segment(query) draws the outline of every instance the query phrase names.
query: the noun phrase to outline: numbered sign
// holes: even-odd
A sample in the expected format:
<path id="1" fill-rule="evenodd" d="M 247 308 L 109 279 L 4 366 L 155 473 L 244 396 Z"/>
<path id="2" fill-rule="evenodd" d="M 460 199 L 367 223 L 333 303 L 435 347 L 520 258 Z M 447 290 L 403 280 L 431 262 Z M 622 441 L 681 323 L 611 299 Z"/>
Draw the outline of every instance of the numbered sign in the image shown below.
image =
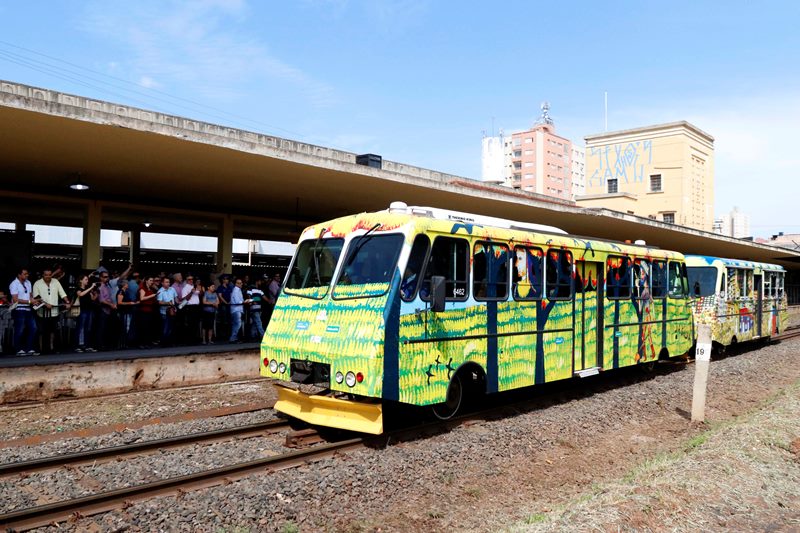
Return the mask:
<path id="1" fill-rule="evenodd" d="M 711 343 L 702 343 L 698 342 L 696 348 L 696 361 L 710 361 L 711 351 L 712 346 Z"/>

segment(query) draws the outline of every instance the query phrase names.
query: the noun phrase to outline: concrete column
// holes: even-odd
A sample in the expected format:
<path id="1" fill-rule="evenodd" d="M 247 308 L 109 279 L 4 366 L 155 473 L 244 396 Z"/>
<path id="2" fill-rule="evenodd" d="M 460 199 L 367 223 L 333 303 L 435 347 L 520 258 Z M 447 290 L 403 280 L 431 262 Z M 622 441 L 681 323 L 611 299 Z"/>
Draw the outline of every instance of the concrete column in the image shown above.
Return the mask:
<path id="1" fill-rule="evenodd" d="M 224 216 L 221 221 L 220 228 L 218 235 L 216 263 L 217 262 L 216 271 L 222 273 L 231 273 L 233 253 L 233 220 L 230 214 Z"/>
<path id="2" fill-rule="evenodd" d="M 102 214 L 102 207 L 97 201 L 93 201 L 87 204 L 83 225 L 82 260 L 82 268 L 89 270 L 97 268 L 101 259 L 101 250 L 100 241 Z"/>
<path id="3" fill-rule="evenodd" d="M 138 230 L 133 230 L 129 232 L 129 262 L 136 264 L 139 262 L 141 246 L 141 232 Z"/>

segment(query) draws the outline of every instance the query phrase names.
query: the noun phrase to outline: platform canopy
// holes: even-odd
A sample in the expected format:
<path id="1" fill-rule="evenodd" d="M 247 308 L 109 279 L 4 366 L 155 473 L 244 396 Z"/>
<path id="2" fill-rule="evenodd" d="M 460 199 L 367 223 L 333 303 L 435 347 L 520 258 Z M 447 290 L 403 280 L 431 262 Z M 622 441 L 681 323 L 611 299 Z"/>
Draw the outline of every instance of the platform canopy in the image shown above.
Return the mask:
<path id="1" fill-rule="evenodd" d="M 692 253 L 780 263 L 788 268 L 800 268 L 800 254 L 787 249 L 753 243 L 603 209 L 581 209 L 573 203 L 517 191 L 435 171 L 384 160 L 380 169 L 356 164 L 356 154 L 161 113 L 18 84 L 0 81 L 0 210 L 7 221 L 83 226 L 93 209 L 103 228 L 129 230 L 149 221 L 154 231 L 293 241 L 306 225 L 349 213 L 386 209 L 392 200 L 555 226 L 573 234 L 619 240 L 645 240 L 651 245 Z M 90 189 L 78 192 L 69 187 L 79 181 Z"/>

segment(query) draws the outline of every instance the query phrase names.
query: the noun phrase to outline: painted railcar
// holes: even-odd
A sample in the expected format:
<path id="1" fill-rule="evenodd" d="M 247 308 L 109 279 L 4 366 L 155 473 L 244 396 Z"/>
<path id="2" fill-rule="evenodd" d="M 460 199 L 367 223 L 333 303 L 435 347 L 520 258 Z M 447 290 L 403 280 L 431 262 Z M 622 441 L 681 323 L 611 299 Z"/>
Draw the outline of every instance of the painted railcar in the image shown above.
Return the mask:
<path id="1" fill-rule="evenodd" d="M 712 341 L 718 350 L 737 343 L 766 338 L 782 332 L 788 324 L 788 303 L 784 288 L 785 269 L 779 265 L 707 256 L 687 255 L 686 262 L 696 324 L 710 324 L 712 328 Z"/>
<path id="2" fill-rule="evenodd" d="M 349 216 L 309 227 L 303 232 L 261 346 L 261 375 L 279 380 L 277 410 L 310 423 L 372 433 L 383 431 L 383 404 L 390 402 L 431 407 L 437 415 L 445 419 L 458 411 L 466 393 L 484 394 L 513 389 L 639 364 L 649 364 L 661 358 L 683 355 L 693 344 L 693 323 L 683 254 L 649 247 L 575 237 L 555 228 L 395 203 L 386 211 Z"/>

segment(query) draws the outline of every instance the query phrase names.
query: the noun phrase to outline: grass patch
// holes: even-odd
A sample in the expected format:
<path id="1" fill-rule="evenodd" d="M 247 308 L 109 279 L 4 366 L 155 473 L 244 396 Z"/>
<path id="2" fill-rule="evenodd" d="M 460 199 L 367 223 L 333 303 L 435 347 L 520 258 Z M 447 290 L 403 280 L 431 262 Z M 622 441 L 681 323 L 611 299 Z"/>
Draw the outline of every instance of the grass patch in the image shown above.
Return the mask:
<path id="1" fill-rule="evenodd" d="M 298 525 L 293 522 L 287 522 L 282 525 L 282 526 L 280 530 L 281 533 L 299 533 L 300 530 Z"/>
<path id="2" fill-rule="evenodd" d="M 480 488 L 476 487 L 470 487 L 464 490 L 465 494 L 471 497 L 475 497 L 476 498 L 481 495 L 482 492 Z"/>
<path id="3" fill-rule="evenodd" d="M 525 518 L 524 522 L 527 524 L 533 524 L 542 523 L 547 520 L 547 516 L 543 513 L 534 513 Z"/>

